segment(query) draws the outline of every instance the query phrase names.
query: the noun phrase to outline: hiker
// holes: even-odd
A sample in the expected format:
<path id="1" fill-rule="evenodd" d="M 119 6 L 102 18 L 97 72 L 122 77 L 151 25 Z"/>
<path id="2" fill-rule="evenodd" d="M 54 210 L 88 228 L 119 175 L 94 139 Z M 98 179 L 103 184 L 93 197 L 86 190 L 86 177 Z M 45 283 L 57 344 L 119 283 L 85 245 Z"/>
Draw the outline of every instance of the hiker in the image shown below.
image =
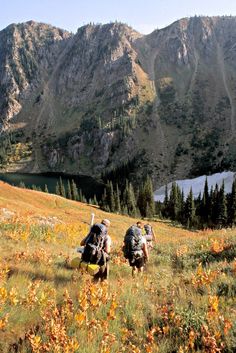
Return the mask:
<path id="1" fill-rule="evenodd" d="M 107 219 L 103 219 L 100 223 L 96 223 L 92 226 L 90 231 L 88 235 L 81 241 L 80 245 L 84 247 L 84 251 L 81 258 L 83 262 L 87 262 L 92 264 L 96 264 L 100 266 L 98 273 L 94 275 L 94 281 L 96 282 L 100 279 L 102 281 L 108 279 L 109 273 L 109 262 L 110 256 L 109 256 L 111 249 L 111 239 L 108 233 L 108 229 L 110 225 L 110 221 Z"/>
<path id="2" fill-rule="evenodd" d="M 129 261 L 129 263 L 132 268 L 132 276 L 134 277 L 136 273 L 137 272 L 138 272 L 142 273 L 143 271 L 144 265 L 147 260 L 148 262 L 149 257 L 148 253 L 147 244 L 145 237 L 144 238 L 142 234 L 143 224 L 140 220 L 135 224 L 137 225 L 132 225 L 126 232 L 124 239 L 124 244 L 123 249 L 124 255 Z"/>
<path id="3" fill-rule="evenodd" d="M 148 223 L 144 225 L 144 236 L 147 242 L 147 247 L 148 249 L 152 249 L 153 247 L 153 241 L 156 242 L 155 234 L 153 229 L 151 225 Z"/>

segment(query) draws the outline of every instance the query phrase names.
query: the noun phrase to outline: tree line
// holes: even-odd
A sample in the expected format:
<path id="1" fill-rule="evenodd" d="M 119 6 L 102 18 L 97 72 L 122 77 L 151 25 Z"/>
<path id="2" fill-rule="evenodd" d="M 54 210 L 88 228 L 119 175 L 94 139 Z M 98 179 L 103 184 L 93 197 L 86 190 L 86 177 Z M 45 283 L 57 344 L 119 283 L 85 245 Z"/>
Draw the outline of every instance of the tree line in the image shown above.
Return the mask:
<path id="1" fill-rule="evenodd" d="M 115 188 L 112 181 L 108 181 L 101 199 L 100 206 L 104 211 L 119 213 L 128 215 L 134 217 L 145 217 L 152 218 L 155 214 L 155 204 L 153 196 L 153 187 L 151 178 L 147 177 L 145 181 L 138 188 L 134 189 L 133 184 L 127 179 L 126 179 L 124 187 L 121 186 L 116 183 Z"/>
<path id="2" fill-rule="evenodd" d="M 225 186 L 223 182 L 220 188 L 217 184 L 209 190 L 207 179 L 206 179 L 203 192 L 195 199 L 191 188 L 189 193 L 186 197 L 183 192 L 177 184 L 173 182 L 169 193 L 166 185 L 165 192 L 164 202 L 154 202 L 153 194 L 153 186 L 151 178 L 148 176 L 141 185 L 135 188 L 127 178 L 124 184 L 114 184 L 111 180 L 107 182 L 101 199 L 97 200 L 96 195 L 88 200 L 86 198 L 73 180 L 67 180 L 67 184 L 63 182 L 61 176 L 56 184 L 55 190 L 55 194 L 73 200 L 100 206 L 105 211 L 137 217 L 152 218 L 156 216 L 160 218 L 169 219 L 180 223 L 189 228 L 219 228 L 236 226 L 236 179 L 232 185 L 231 193 L 225 194 Z M 48 192 L 48 188 L 46 184 L 44 190 L 33 185 L 32 189 L 40 191 Z M 24 183 L 20 183 L 20 187 L 25 187 Z"/>
<path id="3" fill-rule="evenodd" d="M 201 228 L 215 228 L 232 227 L 236 225 L 236 179 L 233 183 L 231 192 L 226 195 L 225 192 L 225 186 L 223 182 L 220 188 L 217 184 L 209 190 L 208 183 L 206 177 L 203 194 L 199 194 L 198 198 L 194 199 L 192 189 L 190 191 L 185 200 L 183 192 L 176 183 L 173 183 L 169 195 L 166 187 L 164 202 L 157 206 L 162 217 L 171 219 L 171 220 L 179 222 L 188 227 Z"/>
<path id="4" fill-rule="evenodd" d="M 178 222 L 189 228 L 215 228 L 232 227 L 236 225 L 236 179 L 233 183 L 231 193 L 226 195 L 224 183 L 220 187 L 217 185 L 209 191 L 207 179 L 206 179 L 203 193 L 199 195 L 197 199 L 194 199 L 192 188 L 186 198 L 183 192 L 176 183 L 173 182 L 169 193 L 166 186 L 164 202 L 154 202 L 153 195 L 153 186 L 151 178 L 147 177 L 143 184 L 134 190 L 132 183 L 126 179 L 125 186 L 120 188 L 117 183 L 114 188 L 112 181 L 108 181 L 101 200 L 99 204 L 104 211 L 126 214 L 133 217 L 142 217 L 153 218 L 154 216 Z"/>
<path id="5" fill-rule="evenodd" d="M 91 204 L 95 205 L 99 205 L 95 194 L 93 198 L 91 198 L 87 199 L 80 188 L 79 189 L 77 185 L 73 179 L 71 180 L 67 179 L 67 182 L 63 182 L 62 178 L 60 177 L 56 184 L 54 193 L 57 195 L 61 196 L 68 199 Z M 30 189 L 34 190 L 49 193 L 49 192 L 47 184 L 44 185 L 44 188 L 37 186 L 33 184 Z M 19 187 L 24 188 L 26 188 L 24 182 L 20 182 Z"/>

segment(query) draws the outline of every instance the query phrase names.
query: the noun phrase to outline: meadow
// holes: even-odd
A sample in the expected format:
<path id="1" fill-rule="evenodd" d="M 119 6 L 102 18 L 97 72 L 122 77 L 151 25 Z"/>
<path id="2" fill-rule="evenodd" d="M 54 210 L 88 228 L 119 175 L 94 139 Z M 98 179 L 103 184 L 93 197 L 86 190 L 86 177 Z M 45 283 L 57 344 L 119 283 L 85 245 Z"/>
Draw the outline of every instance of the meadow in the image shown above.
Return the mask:
<path id="1" fill-rule="evenodd" d="M 0 240 L 1 244 L 0 281 L 0 352 L 33 352 L 42 353 L 46 352 L 117 353 L 161 352 L 165 353 L 204 352 L 214 353 L 218 352 L 231 353 L 236 351 L 236 229 L 207 230 L 199 232 L 186 230 L 176 225 L 158 220 L 151 222 L 156 233 L 157 241 L 146 266 L 144 274 L 133 279 L 131 275 L 131 270 L 122 254 L 121 247 L 125 230 L 137 220 L 132 218 L 104 212 L 97 208 L 56 196 L 35 191 L 16 188 L 0 182 Z M 113 242 L 110 278 L 108 282 L 93 283 L 90 275 L 70 267 L 70 261 L 76 254 L 75 249 L 88 230 L 91 212 L 95 213 L 96 222 L 105 217 L 111 220 L 110 234 Z"/>

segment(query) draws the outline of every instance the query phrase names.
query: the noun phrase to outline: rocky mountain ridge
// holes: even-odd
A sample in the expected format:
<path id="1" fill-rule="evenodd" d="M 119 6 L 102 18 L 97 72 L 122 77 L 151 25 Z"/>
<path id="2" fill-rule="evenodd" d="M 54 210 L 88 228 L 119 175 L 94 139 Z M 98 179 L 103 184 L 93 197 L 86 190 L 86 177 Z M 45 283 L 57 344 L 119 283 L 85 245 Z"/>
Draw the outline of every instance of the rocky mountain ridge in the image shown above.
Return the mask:
<path id="1" fill-rule="evenodd" d="M 207 174 L 230 168 L 235 170 L 236 162 L 235 108 L 236 102 L 236 17 L 196 17 L 179 20 L 167 27 L 147 35 L 142 35 L 125 24 L 89 25 L 81 27 L 75 34 L 47 25 L 30 21 L 23 24 L 9 26 L 0 33 L 0 99 L 1 137 L 0 162 L 3 169 L 13 171 L 36 172 L 55 171 L 96 176 L 129 162 L 132 166 L 131 174 L 140 177 L 147 173 L 151 174 L 157 187 L 171 180 Z"/>

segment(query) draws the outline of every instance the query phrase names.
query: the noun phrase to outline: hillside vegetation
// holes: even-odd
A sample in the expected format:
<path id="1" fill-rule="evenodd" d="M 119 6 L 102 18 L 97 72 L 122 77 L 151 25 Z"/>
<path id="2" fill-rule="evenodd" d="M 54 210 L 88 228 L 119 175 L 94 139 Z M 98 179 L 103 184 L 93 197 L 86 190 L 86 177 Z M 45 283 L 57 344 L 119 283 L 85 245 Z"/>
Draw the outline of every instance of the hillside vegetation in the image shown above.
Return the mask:
<path id="1" fill-rule="evenodd" d="M 0 240 L 1 244 L 0 283 L 0 352 L 35 352 L 39 353 L 50 352 L 114 353 L 121 352 L 135 353 L 144 352 L 181 352 L 236 352 L 236 316 L 235 303 L 236 287 L 235 283 L 236 271 L 236 230 L 232 229 L 214 231 L 192 232 L 158 220 L 151 222 L 156 232 L 157 241 L 143 276 L 132 279 L 131 270 L 122 255 L 121 248 L 124 232 L 136 220 L 128 217 L 103 212 L 97 208 L 49 194 L 13 187 L 0 182 Z M 110 232 L 113 242 L 110 281 L 96 284 L 91 281 L 91 277 L 69 267 L 70 259 L 76 256 L 75 248 L 88 230 L 91 212 L 95 213 L 95 221 L 105 217 L 112 221 Z"/>

